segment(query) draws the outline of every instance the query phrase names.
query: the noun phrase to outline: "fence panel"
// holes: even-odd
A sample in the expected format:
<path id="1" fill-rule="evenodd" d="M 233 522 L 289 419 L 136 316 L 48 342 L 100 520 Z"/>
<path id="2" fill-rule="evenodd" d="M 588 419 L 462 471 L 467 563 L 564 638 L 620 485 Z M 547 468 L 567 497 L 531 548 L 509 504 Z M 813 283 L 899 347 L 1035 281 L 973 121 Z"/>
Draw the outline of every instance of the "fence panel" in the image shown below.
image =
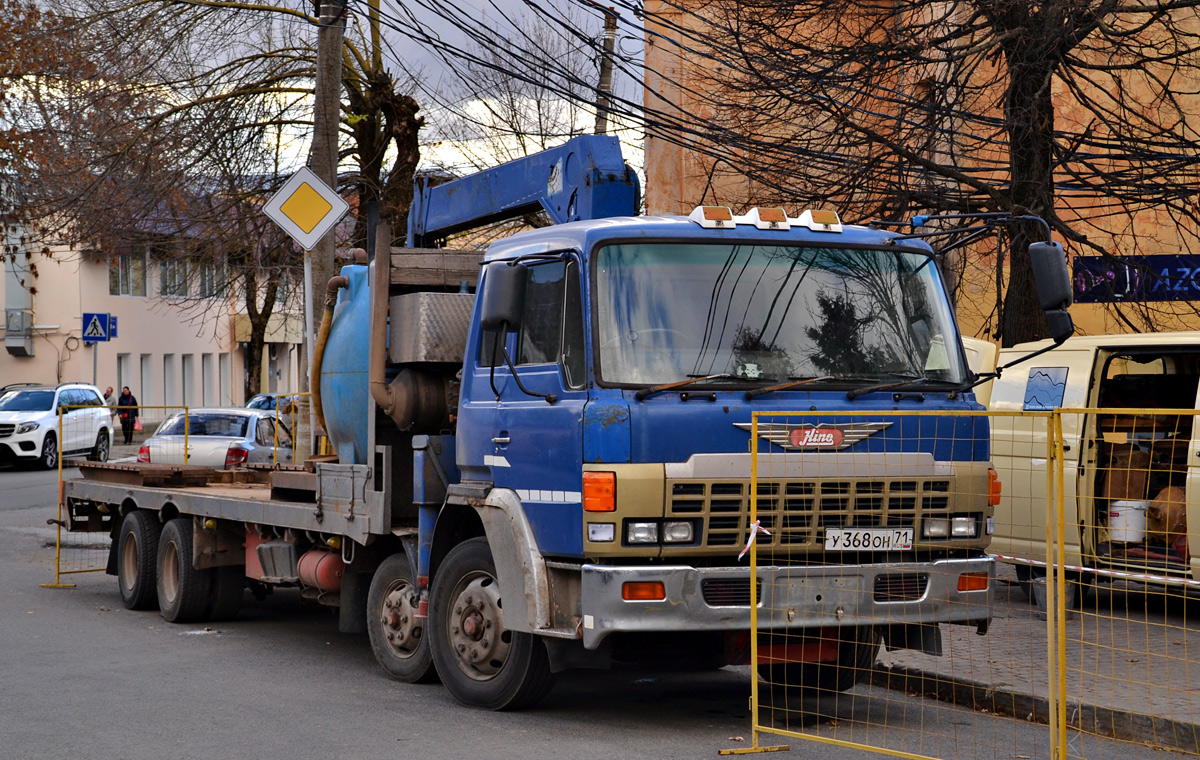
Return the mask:
<path id="1" fill-rule="evenodd" d="M 780 734 L 904 757 L 1002 758 L 1049 757 L 1057 722 L 1054 672 L 1055 616 L 1040 615 L 1025 597 L 1033 578 L 1011 565 L 995 565 L 982 550 L 997 531 L 997 499 L 1007 498 L 1005 541 L 1040 547 L 1045 567 L 1054 526 L 1034 506 L 1054 502 L 1054 427 L 1051 413 L 914 412 L 880 411 L 860 414 L 756 413 L 752 425 L 750 520 L 720 522 L 723 503 L 710 502 L 709 531 L 728 530 L 750 545 L 751 576 L 757 578 L 752 641 L 754 746 L 760 747 L 760 733 Z M 997 481 L 993 464 L 1007 474 Z"/>
<path id="2" fill-rule="evenodd" d="M 1063 434 L 1064 531 L 1059 550 L 1064 585 L 1061 646 L 1065 744 L 1067 757 L 1101 757 L 1073 737 L 1111 737 L 1119 741 L 1149 745 L 1193 755 L 1200 752 L 1200 630 L 1196 624 L 1200 587 L 1190 546 L 1196 546 L 1198 449 L 1194 411 L 1138 408 L 1061 409 Z"/>

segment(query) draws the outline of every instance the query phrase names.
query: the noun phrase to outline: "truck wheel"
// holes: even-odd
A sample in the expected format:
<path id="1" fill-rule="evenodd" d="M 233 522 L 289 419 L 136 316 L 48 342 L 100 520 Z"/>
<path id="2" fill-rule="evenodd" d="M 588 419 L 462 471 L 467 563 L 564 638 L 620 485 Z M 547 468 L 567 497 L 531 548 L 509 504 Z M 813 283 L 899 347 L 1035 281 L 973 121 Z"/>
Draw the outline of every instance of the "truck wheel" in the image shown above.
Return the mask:
<path id="1" fill-rule="evenodd" d="M 438 673 L 453 697 L 465 705 L 494 710 L 511 710 L 531 706 L 541 700 L 554 683 L 544 643 L 534 635 L 506 630 L 503 624 L 502 602 L 492 555 L 485 538 L 475 538 L 456 546 L 446 557 L 432 583 L 429 624 L 432 654 Z"/>
<path id="2" fill-rule="evenodd" d="M 396 554 L 387 558 L 374 573 L 369 590 L 367 608 L 367 630 L 376 659 L 390 678 L 407 683 L 430 683 L 437 681 L 437 674 L 433 666 L 425 620 L 416 620 L 418 593 L 407 556 L 403 554 Z"/>
<path id="3" fill-rule="evenodd" d="M 132 610 L 157 609 L 156 582 L 156 565 L 161 526 L 155 514 L 145 510 L 135 510 L 124 516 L 118 534 L 118 552 L 117 573 L 120 592 L 125 608 Z"/>
<path id="4" fill-rule="evenodd" d="M 807 662 L 764 664 L 758 666 L 759 676 L 773 686 L 788 689 L 795 689 L 818 696 L 847 691 L 857 683 L 867 679 L 874 664 L 879 648 L 879 637 L 870 626 L 839 629 L 838 656 L 837 662 Z"/>
<path id="5" fill-rule="evenodd" d="M 192 518 L 177 518 L 167 522 L 162 531 L 158 552 L 157 594 L 162 616 L 170 623 L 184 623 L 201 621 L 210 610 L 211 571 L 194 569 L 192 561 L 193 551 Z"/>
<path id="6" fill-rule="evenodd" d="M 208 571 L 195 571 L 197 572 L 209 572 L 211 585 L 208 608 L 203 617 L 204 620 L 224 621 L 236 618 L 243 601 L 245 590 L 245 565 L 235 565 L 233 566 L 221 566 Z"/>

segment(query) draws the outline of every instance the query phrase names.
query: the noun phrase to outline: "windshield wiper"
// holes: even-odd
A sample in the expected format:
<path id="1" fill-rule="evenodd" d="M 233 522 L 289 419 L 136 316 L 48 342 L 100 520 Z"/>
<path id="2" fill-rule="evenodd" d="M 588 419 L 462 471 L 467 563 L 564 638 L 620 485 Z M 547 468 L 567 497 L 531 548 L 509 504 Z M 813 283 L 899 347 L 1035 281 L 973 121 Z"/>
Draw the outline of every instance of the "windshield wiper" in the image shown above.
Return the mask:
<path id="1" fill-rule="evenodd" d="M 820 376 L 816 377 L 789 378 L 789 382 L 757 389 L 747 390 L 744 395 L 747 401 L 762 395 L 772 392 L 786 390 L 816 382 L 834 380 L 834 376 Z"/>
<path id="2" fill-rule="evenodd" d="M 922 382 L 937 382 L 958 385 L 952 381 L 942 380 L 922 376 L 908 375 L 899 380 L 870 385 L 848 391 L 846 395 L 848 400 L 853 400 L 857 397 L 871 393 L 896 389 Z M 891 373 L 897 375 L 900 373 Z"/>
<path id="3" fill-rule="evenodd" d="M 639 390 L 634 394 L 636 400 L 641 401 L 650 396 L 665 391 L 705 381 L 717 379 L 735 379 L 735 376 L 728 373 L 720 373 L 716 374 L 701 376 L 690 376 L 685 380 L 650 387 Z"/>

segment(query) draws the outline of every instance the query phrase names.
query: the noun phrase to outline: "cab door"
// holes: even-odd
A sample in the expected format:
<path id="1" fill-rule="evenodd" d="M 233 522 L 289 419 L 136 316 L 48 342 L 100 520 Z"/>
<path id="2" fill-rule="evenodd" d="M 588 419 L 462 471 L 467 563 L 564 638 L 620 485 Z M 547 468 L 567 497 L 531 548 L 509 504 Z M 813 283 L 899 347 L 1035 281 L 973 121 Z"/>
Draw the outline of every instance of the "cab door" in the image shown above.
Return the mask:
<path id="1" fill-rule="evenodd" d="M 491 470 L 495 486 L 513 489 L 520 497 L 541 551 L 549 555 L 581 556 L 582 552 L 582 416 L 587 397 L 585 386 L 586 365 L 584 315 L 579 263 L 571 256 L 558 259 L 528 262 L 524 309 L 520 329 L 510 337 L 508 346 L 515 373 L 506 366 L 496 366 L 495 383 L 500 396 L 493 428 Z"/>

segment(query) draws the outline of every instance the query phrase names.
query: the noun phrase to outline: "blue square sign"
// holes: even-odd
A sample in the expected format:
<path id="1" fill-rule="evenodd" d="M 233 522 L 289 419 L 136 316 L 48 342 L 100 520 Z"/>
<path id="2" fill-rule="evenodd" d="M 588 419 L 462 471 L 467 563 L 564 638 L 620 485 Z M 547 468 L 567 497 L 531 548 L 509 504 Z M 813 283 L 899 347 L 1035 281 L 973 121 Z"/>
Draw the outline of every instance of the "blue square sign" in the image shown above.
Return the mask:
<path id="1" fill-rule="evenodd" d="M 109 326 L 108 335 L 109 341 L 118 337 L 118 317 L 109 314 Z"/>
<path id="2" fill-rule="evenodd" d="M 110 315 L 105 313 L 84 313 L 82 321 L 83 325 L 83 330 L 82 339 L 86 342 L 105 342 L 109 340 Z"/>

